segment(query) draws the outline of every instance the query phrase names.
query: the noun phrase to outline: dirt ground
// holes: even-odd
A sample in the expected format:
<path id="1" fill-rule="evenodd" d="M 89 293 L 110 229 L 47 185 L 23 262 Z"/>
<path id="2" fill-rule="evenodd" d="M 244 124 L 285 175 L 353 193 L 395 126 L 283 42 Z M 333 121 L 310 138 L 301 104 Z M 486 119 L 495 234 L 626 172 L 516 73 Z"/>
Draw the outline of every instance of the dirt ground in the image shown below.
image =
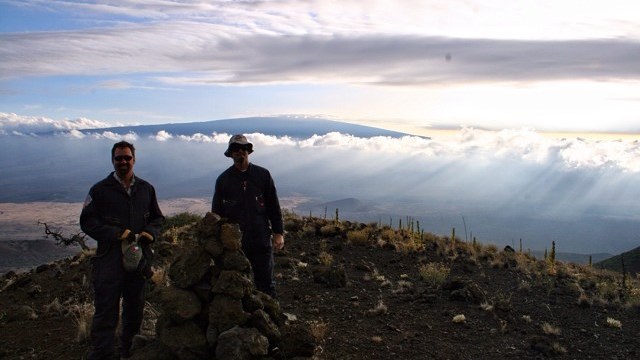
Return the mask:
<path id="1" fill-rule="evenodd" d="M 634 359 L 640 359 L 640 313 L 636 305 L 621 305 L 618 301 L 596 298 L 594 294 L 599 287 L 598 280 L 572 275 L 570 271 L 560 272 L 551 277 L 537 276 L 499 254 L 488 258 L 446 254 L 433 243 L 418 251 L 399 251 L 391 246 L 357 245 L 347 242 L 344 233 L 331 236 L 311 235 L 302 231 L 289 231 L 285 250 L 276 256 L 278 299 L 284 312 L 311 327 L 317 339 L 316 359 Z M 87 260 L 68 259 L 40 267 L 20 276 L 4 275 L 0 289 L 0 359 L 83 359 L 89 349 L 87 341 L 77 341 L 78 327 L 69 309 L 71 305 L 91 301 L 92 294 L 88 281 L 89 265 Z M 420 266 L 440 262 L 451 270 L 443 285 L 432 285 L 421 279 Z M 28 305 L 34 312 L 30 313 L 22 305 Z M 155 299 L 149 298 L 152 307 Z"/>

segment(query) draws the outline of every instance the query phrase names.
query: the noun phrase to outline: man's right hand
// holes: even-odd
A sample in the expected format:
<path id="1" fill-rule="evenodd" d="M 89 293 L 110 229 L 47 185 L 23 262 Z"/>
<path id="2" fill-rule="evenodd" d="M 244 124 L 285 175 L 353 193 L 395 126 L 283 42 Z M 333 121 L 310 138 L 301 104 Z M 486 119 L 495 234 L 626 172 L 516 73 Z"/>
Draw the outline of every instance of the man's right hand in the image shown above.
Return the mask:
<path id="1" fill-rule="evenodd" d="M 135 241 L 136 239 L 136 234 L 134 234 L 131 230 L 127 229 L 125 229 L 121 234 L 119 238 L 122 241 L 126 241 L 127 243 L 131 243 Z"/>

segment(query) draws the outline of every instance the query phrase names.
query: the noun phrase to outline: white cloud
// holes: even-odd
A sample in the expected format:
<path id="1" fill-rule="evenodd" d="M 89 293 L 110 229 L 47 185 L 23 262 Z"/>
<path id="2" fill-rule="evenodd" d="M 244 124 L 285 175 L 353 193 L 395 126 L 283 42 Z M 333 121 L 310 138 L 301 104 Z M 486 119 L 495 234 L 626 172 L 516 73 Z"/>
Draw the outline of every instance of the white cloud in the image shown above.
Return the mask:
<path id="1" fill-rule="evenodd" d="M 95 140 L 102 139 L 108 139 L 114 141 L 119 141 L 123 140 L 131 142 L 138 140 L 138 135 L 132 132 L 125 134 L 120 134 L 110 131 L 105 131 L 101 133 L 93 132 L 89 132 L 88 134 L 90 138 Z"/>
<path id="2" fill-rule="evenodd" d="M 562 167 L 568 169 L 587 169 L 612 168 L 629 172 L 640 172 L 640 142 L 631 140 L 599 140 L 556 138 L 544 136 L 532 129 L 509 129 L 498 131 L 483 130 L 466 127 L 449 136 L 442 136 L 431 139 L 413 136 L 407 136 L 396 138 L 382 136 L 366 138 L 335 132 L 303 139 L 296 139 L 286 136 L 276 136 L 257 133 L 245 134 L 250 142 L 261 148 L 281 148 L 350 150 L 381 154 L 385 156 L 413 156 L 451 161 L 461 160 L 478 164 L 513 160 L 527 163 Z M 229 135 L 215 133 L 210 136 L 199 133 L 189 136 L 183 135 L 175 136 L 163 130 L 150 138 L 163 142 L 173 138 L 180 141 L 224 144 L 228 143 Z M 115 140 L 123 136 L 105 132 L 102 136 Z"/>
<path id="3" fill-rule="evenodd" d="M 220 134 L 214 133 L 210 136 L 200 133 L 196 133 L 190 136 L 180 135 L 177 138 L 180 140 L 190 142 L 212 143 L 221 144 L 227 144 L 230 135 L 224 133 Z"/>
<path id="4" fill-rule="evenodd" d="M 158 133 L 154 136 L 151 137 L 158 141 L 166 141 L 174 137 L 172 135 L 166 131 L 162 130 L 158 132 L 156 132 Z"/>
<path id="5" fill-rule="evenodd" d="M 108 126 L 107 124 L 99 121 L 85 118 L 80 118 L 73 120 L 66 119 L 56 120 L 45 117 L 25 116 L 12 113 L 0 113 L 0 129 L 3 135 L 10 132 L 15 133 L 37 133 L 55 131 L 65 131 L 83 129 L 99 128 Z"/>

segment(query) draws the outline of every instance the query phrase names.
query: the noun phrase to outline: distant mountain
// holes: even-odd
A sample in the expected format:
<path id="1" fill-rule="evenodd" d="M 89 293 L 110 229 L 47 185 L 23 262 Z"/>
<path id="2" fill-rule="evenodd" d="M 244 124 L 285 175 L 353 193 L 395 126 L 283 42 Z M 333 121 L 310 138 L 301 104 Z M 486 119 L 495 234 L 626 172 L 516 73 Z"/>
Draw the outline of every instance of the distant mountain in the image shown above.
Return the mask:
<path id="1" fill-rule="evenodd" d="M 597 268 L 601 268 L 619 272 L 623 271 L 622 265 L 624 260 L 624 266 L 628 274 L 636 274 L 640 273 L 640 246 L 631 250 L 596 263 L 595 262 L 593 266 Z"/>
<path id="2" fill-rule="evenodd" d="M 612 256 L 612 254 L 606 253 L 584 254 L 571 253 L 563 252 L 559 252 L 555 255 L 557 260 L 565 262 L 585 265 L 589 263 L 589 257 L 591 257 L 592 264 L 597 262 L 608 258 Z M 540 259 L 544 258 L 544 251 L 532 251 L 532 253 L 536 258 Z"/>
<path id="3" fill-rule="evenodd" d="M 361 216 L 372 213 L 377 214 L 384 210 L 375 202 L 353 198 L 347 198 L 338 200 L 326 202 L 306 203 L 295 208 L 296 212 L 306 213 L 310 212 L 315 215 L 324 217 L 325 213 L 327 218 L 335 218 L 335 213 L 337 208 L 340 218 L 344 218 L 344 214 L 350 216 L 356 214 Z"/>
<path id="4" fill-rule="evenodd" d="M 332 132 L 338 132 L 364 138 L 379 136 L 386 136 L 398 138 L 409 134 L 372 127 L 319 118 L 268 117 L 251 117 L 199 122 L 162 124 L 114 127 L 95 129 L 83 129 L 82 133 L 90 133 L 108 131 L 119 133 L 134 132 L 139 135 L 154 135 L 163 130 L 175 135 L 184 135 L 188 136 L 198 133 L 209 135 L 214 132 L 231 134 L 244 133 L 260 133 L 277 136 L 289 136 L 295 138 L 306 138 L 316 135 L 322 135 Z"/>

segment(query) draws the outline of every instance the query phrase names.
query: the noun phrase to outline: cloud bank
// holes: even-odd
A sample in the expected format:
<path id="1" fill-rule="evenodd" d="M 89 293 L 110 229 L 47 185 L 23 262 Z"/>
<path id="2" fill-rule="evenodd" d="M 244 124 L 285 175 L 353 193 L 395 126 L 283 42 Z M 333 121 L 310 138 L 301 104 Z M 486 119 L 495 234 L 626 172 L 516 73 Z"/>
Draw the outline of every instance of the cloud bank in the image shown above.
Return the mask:
<path id="1" fill-rule="evenodd" d="M 552 138 L 530 129 L 508 129 L 497 131 L 477 129 L 463 126 L 460 130 L 448 136 L 441 136 L 430 139 L 413 136 L 407 136 L 400 138 L 384 137 L 360 138 L 348 134 L 332 133 L 317 135 L 304 139 L 293 139 L 287 136 L 275 136 L 258 133 L 247 134 L 252 141 L 263 147 L 289 147 L 301 149 L 311 149 L 324 148 L 344 151 L 353 150 L 396 155 L 416 156 L 428 158 L 465 159 L 475 159 L 479 164 L 498 159 L 517 159 L 527 162 L 572 169 L 588 168 L 593 169 L 609 168 L 627 172 L 640 172 L 640 140 L 594 140 L 579 138 Z M 105 123 L 92 119 L 56 120 L 44 117 L 33 117 L 4 113 L 0 113 L 0 136 L 35 136 L 39 133 L 53 133 L 58 136 L 80 139 L 86 138 L 97 139 L 137 141 L 141 137 L 134 132 L 121 134 L 111 131 L 94 132 L 89 129 L 107 127 Z M 230 134 L 207 134 L 175 135 L 161 129 L 150 139 L 160 142 L 172 141 L 221 144 L 226 144 Z"/>
<path id="2" fill-rule="evenodd" d="M 299 199 L 296 206 L 301 213 L 318 212 L 324 202 L 355 197 L 372 203 L 365 212 L 341 208 L 341 215 L 363 221 L 375 221 L 407 216 L 418 218 L 426 230 L 447 234 L 453 227 L 462 228 L 461 219 L 465 217 L 467 226 L 480 238 L 505 243 L 521 237 L 534 249 L 544 249 L 552 238 L 563 249 L 621 251 L 637 243 L 636 235 L 640 230 L 640 189 L 636 186 L 640 181 L 640 144 L 635 141 L 595 141 L 584 139 L 552 139 L 527 129 L 495 131 L 464 128 L 450 136 L 428 139 L 408 136 L 401 138 L 376 137 L 365 139 L 338 133 L 331 133 L 300 139 L 259 134 L 247 134 L 255 149 L 250 161 L 270 169 L 281 197 Z M 2 136 L 0 143 L 0 166 L 2 170 L 0 202 L 60 201 L 81 202 L 90 186 L 111 172 L 110 149 L 114 142 L 124 138 L 134 141 L 137 149 L 136 174 L 152 182 L 161 198 L 211 198 L 215 177 L 232 164 L 223 154 L 227 146 L 229 134 L 199 134 L 176 136 L 163 131 L 150 135 L 81 132 L 84 137 L 71 137 L 72 131 L 48 136 Z M 20 152 L 21 161 L 16 163 L 14 154 Z"/>
<path id="3" fill-rule="evenodd" d="M 100 121 L 82 118 L 71 120 L 67 119 L 57 120 L 45 117 L 39 117 L 19 115 L 12 113 L 4 113 L 0 112 L 0 135 L 6 135 L 10 134 L 17 135 L 23 135 L 27 134 L 32 135 L 45 132 L 56 132 L 71 131 L 78 136 L 78 132 L 74 131 L 79 129 L 104 128 L 110 125 Z"/>

